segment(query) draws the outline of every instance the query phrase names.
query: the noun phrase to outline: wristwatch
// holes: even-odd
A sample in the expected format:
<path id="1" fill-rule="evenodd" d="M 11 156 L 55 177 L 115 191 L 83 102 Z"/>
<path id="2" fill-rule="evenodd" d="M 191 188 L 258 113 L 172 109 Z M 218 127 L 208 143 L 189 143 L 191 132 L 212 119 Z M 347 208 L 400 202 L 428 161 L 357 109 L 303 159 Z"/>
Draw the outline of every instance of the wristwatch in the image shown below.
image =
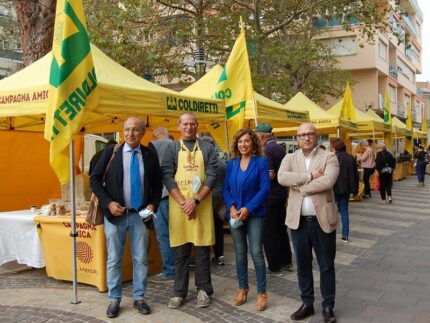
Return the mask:
<path id="1" fill-rule="evenodd" d="M 194 201 L 195 204 L 198 205 L 200 204 L 200 200 L 197 198 L 195 198 Z"/>

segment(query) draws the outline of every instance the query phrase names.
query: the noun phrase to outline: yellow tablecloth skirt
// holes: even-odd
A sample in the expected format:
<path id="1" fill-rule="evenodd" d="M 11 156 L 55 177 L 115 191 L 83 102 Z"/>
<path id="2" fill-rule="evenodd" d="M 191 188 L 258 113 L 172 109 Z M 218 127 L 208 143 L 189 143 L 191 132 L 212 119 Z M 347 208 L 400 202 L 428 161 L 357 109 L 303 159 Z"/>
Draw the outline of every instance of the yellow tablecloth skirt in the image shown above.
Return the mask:
<path id="1" fill-rule="evenodd" d="M 72 247 L 71 228 L 71 216 L 65 216 L 35 216 L 34 221 L 38 226 L 38 232 L 42 245 L 46 266 L 46 271 L 48 276 L 60 280 L 73 281 Z M 76 240 L 77 258 L 77 276 L 78 282 L 96 286 L 101 293 L 107 291 L 106 274 L 106 266 L 107 256 L 104 229 L 104 225 L 94 226 L 90 225 L 85 222 L 85 217 L 77 216 L 76 221 L 77 236 Z M 154 228 L 150 232 L 148 256 L 149 269 L 148 270 L 148 276 L 161 272 L 161 259 Z M 128 281 L 132 279 L 132 261 L 129 241 L 127 237 L 123 260 L 123 282 Z"/>

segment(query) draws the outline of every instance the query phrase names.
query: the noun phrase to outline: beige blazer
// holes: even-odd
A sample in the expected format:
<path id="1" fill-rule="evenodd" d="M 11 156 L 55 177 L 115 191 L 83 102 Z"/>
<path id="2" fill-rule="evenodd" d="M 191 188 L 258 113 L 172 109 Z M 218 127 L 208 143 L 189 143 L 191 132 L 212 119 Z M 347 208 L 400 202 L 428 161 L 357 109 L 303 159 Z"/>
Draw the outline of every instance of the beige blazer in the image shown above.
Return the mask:
<path id="1" fill-rule="evenodd" d="M 323 231 L 329 233 L 336 229 L 338 225 L 338 213 L 334 198 L 333 187 L 337 179 L 339 171 L 339 165 L 336 154 L 317 148 L 312 153 L 309 170 L 306 170 L 304 155 L 301 149 L 292 154 L 287 154 L 282 161 L 278 174 L 278 180 L 281 185 L 290 187 L 287 210 L 286 225 L 291 229 L 296 229 L 299 227 L 302 205 L 304 196 L 310 195 L 315 208 L 318 221 Z M 310 181 L 310 173 L 321 169 L 324 175 L 317 179 Z"/>

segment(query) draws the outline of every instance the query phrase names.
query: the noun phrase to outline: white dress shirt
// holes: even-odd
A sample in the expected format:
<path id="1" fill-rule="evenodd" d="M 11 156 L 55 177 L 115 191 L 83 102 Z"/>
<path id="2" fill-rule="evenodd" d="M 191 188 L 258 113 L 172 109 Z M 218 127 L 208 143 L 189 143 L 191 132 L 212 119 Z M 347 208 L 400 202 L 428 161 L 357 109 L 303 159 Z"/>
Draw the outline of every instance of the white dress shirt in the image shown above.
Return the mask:
<path id="1" fill-rule="evenodd" d="M 312 216 L 316 215 L 316 211 L 313 204 L 311 196 L 305 196 L 303 200 L 301 211 L 301 215 L 308 216 Z M 307 171 L 309 171 L 309 168 L 311 160 L 316 150 L 315 148 L 307 157 L 305 155 L 304 157 Z"/>

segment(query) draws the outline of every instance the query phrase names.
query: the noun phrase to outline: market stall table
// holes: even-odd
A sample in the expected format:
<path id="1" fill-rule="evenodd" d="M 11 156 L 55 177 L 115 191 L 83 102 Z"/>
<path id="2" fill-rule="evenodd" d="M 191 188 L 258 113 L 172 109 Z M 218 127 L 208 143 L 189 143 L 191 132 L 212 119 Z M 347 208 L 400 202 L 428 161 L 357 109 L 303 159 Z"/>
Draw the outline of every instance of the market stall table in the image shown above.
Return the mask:
<path id="1" fill-rule="evenodd" d="M 43 256 L 42 247 L 37 232 L 36 225 L 33 221 L 33 219 L 36 214 L 28 210 L 18 211 L 0 212 L 0 265 L 15 260 L 20 264 L 24 264 L 31 267 L 38 268 L 45 267 L 45 261 Z"/>
<path id="2" fill-rule="evenodd" d="M 57 279 L 70 281 L 73 279 L 72 256 L 71 219 L 70 215 L 60 216 L 45 216 L 39 215 L 34 218 L 34 222 L 38 223 L 38 231 L 42 246 L 46 264 L 46 271 L 48 276 Z M 76 216 L 76 228 L 77 236 L 76 240 L 77 258 L 77 276 L 78 282 L 96 286 L 101 293 L 107 290 L 106 277 L 106 262 L 107 256 L 105 244 L 104 225 L 95 226 L 87 224 L 84 216 Z M 148 249 L 148 275 L 159 273 L 161 270 L 161 259 L 154 229 L 150 230 L 150 239 Z M 123 260 L 123 281 L 127 281 L 132 279 L 132 262 L 129 243 L 127 238 Z"/>

